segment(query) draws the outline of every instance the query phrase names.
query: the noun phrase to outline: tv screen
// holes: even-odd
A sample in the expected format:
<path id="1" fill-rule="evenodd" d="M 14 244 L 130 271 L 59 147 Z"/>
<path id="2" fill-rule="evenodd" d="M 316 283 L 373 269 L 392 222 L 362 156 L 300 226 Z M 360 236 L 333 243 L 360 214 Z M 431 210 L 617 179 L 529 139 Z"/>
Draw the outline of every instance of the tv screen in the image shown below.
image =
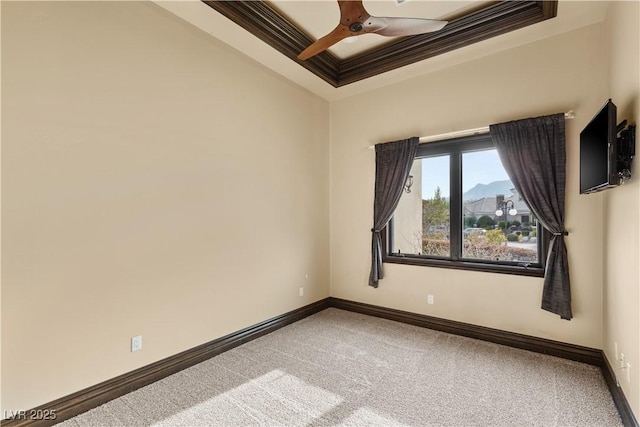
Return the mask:
<path id="1" fill-rule="evenodd" d="M 591 193 L 618 185 L 619 181 L 617 170 L 616 135 L 616 127 L 617 109 L 610 99 L 587 125 L 580 134 L 580 194 Z"/>

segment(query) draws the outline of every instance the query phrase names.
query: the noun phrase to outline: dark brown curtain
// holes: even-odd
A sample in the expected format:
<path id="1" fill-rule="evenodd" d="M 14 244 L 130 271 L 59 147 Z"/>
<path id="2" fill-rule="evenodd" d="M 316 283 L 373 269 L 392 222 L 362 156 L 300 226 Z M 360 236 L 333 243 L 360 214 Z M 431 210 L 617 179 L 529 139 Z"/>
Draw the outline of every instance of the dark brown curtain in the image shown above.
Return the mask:
<path id="1" fill-rule="evenodd" d="M 372 232 L 372 261 L 369 285 L 377 288 L 379 279 L 383 279 L 382 268 L 382 246 L 381 231 L 389 222 L 397 206 L 416 154 L 419 138 L 413 137 L 409 139 L 375 145 L 376 157 L 375 191 L 374 206 L 374 216 Z"/>
<path id="2" fill-rule="evenodd" d="M 565 119 L 563 113 L 553 115 L 514 121 L 490 126 L 490 133 L 499 154 L 502 163 L 516 189 L 539 221 L 552 235 L 546 262 L 542 300 L 542 309 L 558 314 L 563 319 L 570 320 L 572 316 L 568 259 L 564 236 L 568 235 L 564 228 L 566 164 L 565 139 Z"/>

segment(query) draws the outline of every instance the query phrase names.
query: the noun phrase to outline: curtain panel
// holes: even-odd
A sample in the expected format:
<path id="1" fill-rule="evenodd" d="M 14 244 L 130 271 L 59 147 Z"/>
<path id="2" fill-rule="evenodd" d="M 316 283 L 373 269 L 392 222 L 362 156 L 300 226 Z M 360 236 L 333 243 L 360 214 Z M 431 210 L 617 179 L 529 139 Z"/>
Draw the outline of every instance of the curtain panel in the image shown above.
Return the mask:
<path id="1" fill-rule="evenodd" d="M 563 113 L 553 115 L 490 125 L 490 133 L 504 167 L 514 186 L 539 221 L 552 235 L 546 262 L 541 308 L 559 315 L 563 319 L 570 320 L 572 316 L 568 258 L 564 237 L 569 234 L 564 229 L 566 165 L 565 136 L 565 119 Z"/>
<path id="2" fill-rule="evenodd" d="M 407 139 L 375 145 L 376 159 L 374 207 L 374 213 L 372 233 L 372 259 L 369 285 L 378 288 L 378 281 L 383 278 L 382 265 L 382 243 L 381 232 L 389 222 L 398 204 L 416 154 L 419 141 L 418 136 Z"/>

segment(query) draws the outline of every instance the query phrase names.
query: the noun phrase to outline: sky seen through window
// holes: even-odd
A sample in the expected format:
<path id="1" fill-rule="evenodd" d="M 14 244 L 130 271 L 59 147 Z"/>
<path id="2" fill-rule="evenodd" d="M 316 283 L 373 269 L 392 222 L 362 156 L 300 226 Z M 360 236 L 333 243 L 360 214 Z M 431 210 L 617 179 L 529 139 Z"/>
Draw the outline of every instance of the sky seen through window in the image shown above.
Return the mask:
<path id="1" fill-rule="evenodd" d="M 478 183 L 487 184 L 496 181 L 507 180 L 509 179 L 503 167 L 496 150 L 485 150 L 472 153 L 467 153 L 464 158 L 465 163 L 464 167 L 465 177 L 463 181 L 463 192 L 466 192 Z M 450 194 L 449 181 L 449 156 L 437 156 L 439 157 L 422 158 L 422 199 L 432 199 L 435 193 L 436 187 L 440 187 L 442 197 L 448 198 Z"/>

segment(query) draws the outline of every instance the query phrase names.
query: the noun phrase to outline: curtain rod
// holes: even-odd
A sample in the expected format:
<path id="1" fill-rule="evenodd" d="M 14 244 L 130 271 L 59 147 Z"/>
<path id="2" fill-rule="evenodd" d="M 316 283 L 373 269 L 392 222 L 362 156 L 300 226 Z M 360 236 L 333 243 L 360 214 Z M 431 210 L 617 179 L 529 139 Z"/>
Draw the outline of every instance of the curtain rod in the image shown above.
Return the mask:
<path id="1" fill-rule="evenodd" d="M 435 135 L 428 136 L 424 136 L 419 138 L 419 142 L 422 143 L 438 140 L 449 139 L 453 138 L 473 135 L 484 134 L 489 132 L 489 126 L 477 128 L 451 132 Z M 574 110 L 570 110 L 564 114 L 565 119 L 574 119 Z M 367 147 L 370 149 L 374 149 L 375 145 Z"/>

